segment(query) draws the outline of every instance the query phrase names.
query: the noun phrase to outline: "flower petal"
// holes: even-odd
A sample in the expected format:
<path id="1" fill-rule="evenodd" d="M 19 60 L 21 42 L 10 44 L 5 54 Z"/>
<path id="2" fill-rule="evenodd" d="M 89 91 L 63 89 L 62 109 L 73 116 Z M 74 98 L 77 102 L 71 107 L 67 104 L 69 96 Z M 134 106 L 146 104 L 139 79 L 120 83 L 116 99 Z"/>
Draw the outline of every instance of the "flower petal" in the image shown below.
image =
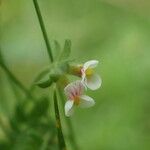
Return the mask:
<path id="1" fill-rule="evenodd" d="M 95 74 L 91 75 L 93 76 L 87 76 L 85 79 L 85 83 L 88 88 L 92 90 L 96 90 L 96 89 L 100 88 L 102 81 L 99 75 Z"/>
<path id="2" fill-rule="evenodd" d="M 71 92 L 73 92 L 72 86 L 73 88 L 73 83 L 71 83 L 67 85 L 64 89 L 64 91 L 67 97 Z"/>
<path id="3" fill-rule="evenodd" d="M 74 110 L 73 111 L 73 107 L 74 101 L 72 100 L 68 100 L 65 104 L 65 115 L 68 117 L 72 115 Z"/>
<path id="4" fill-rule="evenodd" d="M 80 95 L 80 102 L 79 106 L 83 108 L 86 108 L 91 107 L 95 105 L 95 101 L 90 97 L 86 95 L 82 95 L 81 97 Z"/>
<path id="5" fill-rule="evenodd" d="M 82 95 L 84 91 L 84 85 L 80 82 L 82 81 L 78 80 L 69 84 L 64 88 L 65 94 L 68 98 L 68 99 L 72 99 L 73 101 L 74 97 Z"/>
<path id="6" fill-rule="evenodd" d="M 100 61 L 94 60 L 89 60 L 91 61 L 87 61 L 83 66 L 84 71 L 88 68 L 95 68 L 99 62 Z"/>

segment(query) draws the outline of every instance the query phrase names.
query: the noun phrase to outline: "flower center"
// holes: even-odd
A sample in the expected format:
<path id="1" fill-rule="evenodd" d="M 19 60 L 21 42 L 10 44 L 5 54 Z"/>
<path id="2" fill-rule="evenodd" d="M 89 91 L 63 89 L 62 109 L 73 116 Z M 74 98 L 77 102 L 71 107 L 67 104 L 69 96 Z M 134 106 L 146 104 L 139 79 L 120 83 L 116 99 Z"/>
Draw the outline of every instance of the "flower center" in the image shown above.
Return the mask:
<path id="1" fill-rule="evenodd" d="M 85 72 L 86 76 L 91 76 L 94 72 L 95 71 L 91 68 L 88 68 Z"/>
<path id="2" fill-rule="evenodd" d="M 80 99 L 77 95 L 74 99 L 74 103 L 75 105 L 79 105 L 80 101 Z"/>

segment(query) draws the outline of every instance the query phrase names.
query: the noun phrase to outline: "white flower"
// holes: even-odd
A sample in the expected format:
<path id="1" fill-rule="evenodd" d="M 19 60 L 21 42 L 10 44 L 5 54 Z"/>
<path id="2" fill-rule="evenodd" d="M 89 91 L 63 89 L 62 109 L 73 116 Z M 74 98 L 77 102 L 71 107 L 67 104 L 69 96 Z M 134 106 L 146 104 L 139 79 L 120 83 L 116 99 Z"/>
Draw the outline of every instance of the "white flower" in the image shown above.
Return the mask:
<path id="1" fill-rule="evenodd" d="M 85 63 L 84 64 L 82 68 L 81 67 L 81 72 L 82 82 L 85 86 L 92 90 L 96 90 L 96 89 L 100 88 L 102 81 L 99 75 L 95 73 L 93 68 L 95 68 L 99 62 L 96 60 L 92 60 L 88 61 Z"/>
<path id="2" fill-rule="evenodd" d="M 71 116 L 74 111 L 74 107 L 77 106 L 79 106 L 83 108 L 87 108 L 93 106 L 95 104 L 94 100 L 90 97 L 86 95 L 83 95 L 84 89 L 84 87 L 82 83 L 80 82 L 82 81 L 76 81 L 74 82 L 73 82 L 67 85 L 64 90 L 65 90 L 65 95 L 66 95 L 68 100 L 67 101 L 65 104 L 65 115 L 69 117 L 70 116 Z"/>

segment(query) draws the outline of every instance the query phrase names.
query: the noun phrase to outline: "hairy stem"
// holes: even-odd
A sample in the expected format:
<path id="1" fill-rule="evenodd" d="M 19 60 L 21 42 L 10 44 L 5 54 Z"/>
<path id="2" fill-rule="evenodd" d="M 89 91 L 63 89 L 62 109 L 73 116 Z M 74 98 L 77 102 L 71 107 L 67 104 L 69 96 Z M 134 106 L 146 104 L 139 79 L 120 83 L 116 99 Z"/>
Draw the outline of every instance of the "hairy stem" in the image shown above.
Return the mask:
<path id="1" fill-rule="evenodd" d="M 51 62 L 55 61 L 53 59 L 52 50 L 49 42 L 48 37 L 44 23 L 41 13 L 40 8 L 38 4 L 37 0 L 33 0 L 34 5 L 36 12 L 39 22 L 43 35 L 44 39 L 47 49 L 48 54 Z"/>
<path id="2" fill-rule="evenodd" d="M 59 149 L 62 150 L 66 150 L 66 146 L 63 134 L 62 130 L 60 117 L 59 112 L 58 104 L 57 99 L 57 94 L 55 89 L 54 94 L 54 106 L 55 110 L 56 124 L 58 139 L 59 145 Z"/>

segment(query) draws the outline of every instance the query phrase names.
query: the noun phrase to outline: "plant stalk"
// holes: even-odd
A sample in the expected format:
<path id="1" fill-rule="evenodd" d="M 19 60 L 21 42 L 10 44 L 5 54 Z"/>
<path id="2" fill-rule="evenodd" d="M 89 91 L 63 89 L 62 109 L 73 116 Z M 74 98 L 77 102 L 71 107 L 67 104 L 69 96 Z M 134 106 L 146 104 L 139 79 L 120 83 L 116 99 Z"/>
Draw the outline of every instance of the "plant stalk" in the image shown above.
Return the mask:
<path id="1" fill-rule="evenodd" d="M 3 56 L 2 58 L 1 50 L 0 52 L 0 65 L 5 72 L 9 77 L 9 79 L 15 83 L 26 95 L 28 97 L 32 98 L 33 100 L 32 94 L 31 96 L 30 90 L 29 92 L 27 88 L 26 90 L 26 88 L 13 74 L 8 68 L 5 64 L 4 61 Z"/>
<path id="2" fill-rule="evenodd" d="M 62 150 L 66 150 L 66 146 L 62 130 L 60 118 L 58 104 L 57 99 L 56 90 L 55 88 L 54 95 L 54 106 L 55 112 L 56 122 L 56 126 L 58 135 L 59 149 Z M 43 35 L 47 49 L 47 50 L 51 64 L 54 61 L 52 53 L 52 48 L 51 50 L 50 44 L 48 38 L 48 37 L 44 23 L 40 9 L 39 5 L 38 4 L 37 0 L 33 0 L 34 5 L 37 15 L 39 22 Z"/>
<path id="3" fill-rule="evenodd" d="M 56 124 L 58 139 L 59 145 L 59 149 L 62 150 L 66 150 L 66 146 L 63 134 L 62 130 L 60 117 L 58 105 L 57 98 L 57 94 L 55 89 L 54 94 L 54 106 L 55 110 Z"/>
<path id="4" fill-rule="evenodd" d="M 36 12 L 39 22 L 43 35 L 44 39 L 47 49 L 47 50 L 49 57 L 50 61 L 53 62 L 54 61 L 52 53 L 52 50 L 49 42 L 48 37 L 44 23 L 41 13 L 39 5 L 37 1 L 38 0 L 33 0 L 34 5 Z"/>

